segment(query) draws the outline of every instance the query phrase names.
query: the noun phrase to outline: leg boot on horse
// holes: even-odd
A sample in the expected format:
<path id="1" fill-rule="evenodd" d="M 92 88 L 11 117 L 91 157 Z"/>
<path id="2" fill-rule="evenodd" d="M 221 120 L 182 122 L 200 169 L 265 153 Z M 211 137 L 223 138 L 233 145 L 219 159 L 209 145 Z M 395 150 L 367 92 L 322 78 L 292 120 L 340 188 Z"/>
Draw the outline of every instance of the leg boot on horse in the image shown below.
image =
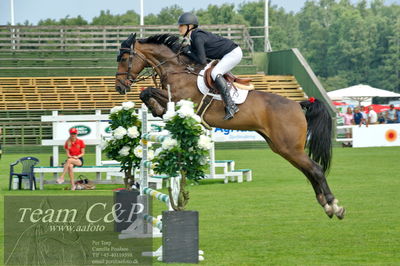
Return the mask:
<path id="1" fill-rule="evenodd" d="M 233 101 L 230 95 L 229 89 L 226 81 L 223 76 L 220 74 L 216 76 L 215 81 L 215 85 L 218 90 L 220 93 L 223 100 L 225 104 L 225 114 L 224 120 L 229 120 L 233 118 L 235 113 L 239 111 L 239 109 L 235 103 Z"/>

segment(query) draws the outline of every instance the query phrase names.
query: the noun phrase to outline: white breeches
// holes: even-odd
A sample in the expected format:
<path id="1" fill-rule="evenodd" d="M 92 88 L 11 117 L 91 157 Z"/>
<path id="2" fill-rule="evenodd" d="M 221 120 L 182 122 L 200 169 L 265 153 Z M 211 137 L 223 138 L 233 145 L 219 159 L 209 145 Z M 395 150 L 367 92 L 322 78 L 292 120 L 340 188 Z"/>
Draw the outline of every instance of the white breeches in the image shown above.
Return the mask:
<path id="1" fill-rule="evenodd" d="M 241 60 L 243 55 L 241 48 L 239 46 L 224 56 L 218 63 L 214 68 L 211 73 L 213 80 L 220 74 L 222 75 L 225 74 L 235 67 Z"/>

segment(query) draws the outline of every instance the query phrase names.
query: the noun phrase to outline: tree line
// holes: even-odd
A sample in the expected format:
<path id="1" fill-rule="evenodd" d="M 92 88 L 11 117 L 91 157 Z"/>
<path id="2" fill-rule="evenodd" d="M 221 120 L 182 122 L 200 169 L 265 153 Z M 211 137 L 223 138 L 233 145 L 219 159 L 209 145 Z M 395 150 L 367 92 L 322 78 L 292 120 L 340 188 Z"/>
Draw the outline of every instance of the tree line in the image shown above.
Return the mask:
<path id="1" fill-rule="evenodd" d="M 385 5 L 384 0 L 373 0 L 369 3 L 365 0 L 360 0 L 354 4 L 349 0 L 316 0 L 306 2 L 298 13 L 289 12 L 272 4 L 269 9 L 270 25 L 270 40 L 273 50 L 280 50 L 298 47 L 328 91 L 362 83 L 388 90 L 400 92 L 400 4 Z M 212 5 L 202 9 L 192 10 L 199 18 L 200 24 L 243 24 L 249 26 L 264 26 L 264 0 L 252 2 L 245 2 L 237 6 L 232 4 Z M 130 10 L 122 14 L 113 15 L 108 11 L 103 11 L 91 21 L 87 21 L 80 16 L 74 18 L 68 17 L 58 20 L 48 19 L 39 21 L 38 25 L 139 25 L 140 17 L 135 11 Z M 184 11 L 180 6 L 174 5 L 163 9 L 157 14 L 150 14 L 145 17 L 145 25 L 168 25 L 175 24 L 178 18 Z M 255 39 L 255 51 L 263 51 L 263 39 Z M 264 35 L 263 29 L 251 29 L 249 33 L 253 36 Z"/>

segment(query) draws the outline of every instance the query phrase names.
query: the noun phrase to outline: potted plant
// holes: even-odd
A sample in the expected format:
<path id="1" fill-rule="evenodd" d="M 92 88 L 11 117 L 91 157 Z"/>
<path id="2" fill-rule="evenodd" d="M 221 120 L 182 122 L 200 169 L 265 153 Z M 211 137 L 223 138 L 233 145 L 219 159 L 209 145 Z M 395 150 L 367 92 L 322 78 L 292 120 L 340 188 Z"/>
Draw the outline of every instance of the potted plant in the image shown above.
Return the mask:
<path id="1" fill-rule="evenodd" d="M 204 177 L 208 160 L 207 155 L 211 145 L 211 139 L 204 134 L 204 130 L 200 123 L 201 121 L 200 117 L 195 114 L 193 101 L 181 100 L 177 105 L 175 110 L 169 111 L 163 116 L 166 122 L 165 129 L 169 131 L 169 137 L 164 140 L 161 147 L 156 150 L 156 155 L 153 161 L 155 166 L 153 171 L 166 174 L 170 177 L 180 176 L 179 191 L 175 202 L 171 187 L 168 188 L 170 201 L 172 207 L 175 211 L 163 211 L 163 262 L 186 262 L 197 263 L 199 246 L 198 243 L 198 220 L 199 216 L 197 211 L 186 211 L 185 208 L 188 203 L 189 199 L 188 183 L 195 182 Z"/>

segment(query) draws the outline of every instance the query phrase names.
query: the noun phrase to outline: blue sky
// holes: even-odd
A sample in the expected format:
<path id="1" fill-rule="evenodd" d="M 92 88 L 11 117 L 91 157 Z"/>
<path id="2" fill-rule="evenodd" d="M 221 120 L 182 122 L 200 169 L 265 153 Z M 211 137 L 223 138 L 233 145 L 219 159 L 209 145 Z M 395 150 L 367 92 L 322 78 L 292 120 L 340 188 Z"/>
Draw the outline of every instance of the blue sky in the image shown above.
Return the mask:
<path id="1" fill-rule="evenodd" d="M 74 17 L 80 15 L 89 21 L 100 13 L 101 10 L 110 10 L 112 14 L 119 14 L 123 13 L 127 10 L 132 9 L 139 13 L 139 9 L 140 1 L 138 0 L 51 0 L 14 0 L 15 10 L 15 19 L 16 23 L 22 23 L 27 20 L 32 23 L 37 23 L 40 19 L 44 19 L 48 18 L 57 19 L 63 18 L 67 16 Z M 181 0 L 144 0 L 144 9 L 146 15 L 150 13 L 158 13 L 163 7 L 167 7 L 176 4 L 184 8 L 185 12 L 194 9 L 206 8 L 210 4 L 220 5 L 224 3 L 232 3 L 237 6 L 246 0 L 203 0 L 199 1 Z M 306 0 L 270 0 L 271 4 L 285 8 L 286 10 L 296 12 L 300 10 Z M 0 0 L 0 25 L 4 25 L 10 22 L 10 0 Z M 400 0 L 386 0 L 385 3 L 396 3 L 400 4 Z M 249 3 L 251 0 L 247 0 Z M 352 2 L 358 2 L 355 0 Z"/>

